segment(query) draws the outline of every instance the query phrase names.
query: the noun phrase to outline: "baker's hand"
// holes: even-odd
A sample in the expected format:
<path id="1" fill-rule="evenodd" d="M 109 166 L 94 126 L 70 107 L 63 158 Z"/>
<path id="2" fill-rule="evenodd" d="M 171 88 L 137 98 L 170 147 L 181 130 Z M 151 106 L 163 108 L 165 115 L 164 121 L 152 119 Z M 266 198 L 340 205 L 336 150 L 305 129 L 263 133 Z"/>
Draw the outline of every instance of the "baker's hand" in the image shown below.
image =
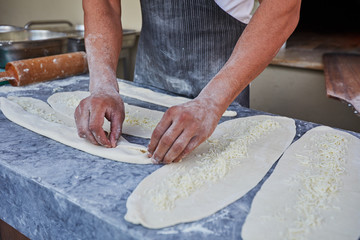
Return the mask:
<path id="1" fill-rule="evenodd" d="M 78 135 L 83 138 L 85 138 L 95 145 L 101 145 L 107 147 L 116 147 L 117 142 L 121 134 L 122 126 L 125 117 L 124 108 L 124 104 L 118 92 L 114 89 L 109 91 L 96 92 L 81 101 L 75 112 L 75 119 L 78 131 Z M 111 130 L 109 138 L 107 137 L 105 132 L 102 127 L 104 122 L 104 117 L 111 122 Z"/>
<path id="2" fill-rule="evenodd" d="M 148 147 L 149 155 L 152 159 L 152 163 L 164 163 L 166 164 L 179 161 L 191 152 L 211 135 L 215 129 L 222 115 L 221 110 L 212 103 L 210 99 L 202 99 L 198 98 L 186 103 L 169 108 L 165 113 L 163 117 L 155 129 L 153 133 Z"/>

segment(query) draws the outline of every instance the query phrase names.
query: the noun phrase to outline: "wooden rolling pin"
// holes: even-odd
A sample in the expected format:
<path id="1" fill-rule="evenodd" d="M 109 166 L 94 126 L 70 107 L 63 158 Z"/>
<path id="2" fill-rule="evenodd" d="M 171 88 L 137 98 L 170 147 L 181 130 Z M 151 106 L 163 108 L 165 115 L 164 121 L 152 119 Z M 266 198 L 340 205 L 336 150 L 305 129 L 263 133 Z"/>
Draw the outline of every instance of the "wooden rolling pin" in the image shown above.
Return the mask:
<path id="1" fill-rule="evenodd" d="M 72 53 L 69 53 L 44 57 L 22 60 L 10 62 L 6 64 L 5 68 L 6 72 L 0 72 L 0 82 L 8 81 L 14 86 L 21 86 L 38 82 L 48 81 L 54 79 L 63 78 L 79 74 L 86 73 L 88 70 L 88 66 L 85 52 L 76 52 Z"/>

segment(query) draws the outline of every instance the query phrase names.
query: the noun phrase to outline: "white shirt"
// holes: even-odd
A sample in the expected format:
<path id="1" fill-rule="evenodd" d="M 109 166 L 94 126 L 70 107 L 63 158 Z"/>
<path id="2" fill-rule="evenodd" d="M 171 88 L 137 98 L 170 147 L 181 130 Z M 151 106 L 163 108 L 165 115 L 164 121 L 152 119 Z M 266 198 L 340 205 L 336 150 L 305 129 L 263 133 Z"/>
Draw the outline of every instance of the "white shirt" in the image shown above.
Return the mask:
<path id="1" fill-rule="evenodd" d="M 215 1 L 220 8 L 221 8 L 230 15 L 236 19 L 246 24 L 248 24 L 251 18 L 251 13 L 254 6 L 254 0 L 215 0 Z"/>

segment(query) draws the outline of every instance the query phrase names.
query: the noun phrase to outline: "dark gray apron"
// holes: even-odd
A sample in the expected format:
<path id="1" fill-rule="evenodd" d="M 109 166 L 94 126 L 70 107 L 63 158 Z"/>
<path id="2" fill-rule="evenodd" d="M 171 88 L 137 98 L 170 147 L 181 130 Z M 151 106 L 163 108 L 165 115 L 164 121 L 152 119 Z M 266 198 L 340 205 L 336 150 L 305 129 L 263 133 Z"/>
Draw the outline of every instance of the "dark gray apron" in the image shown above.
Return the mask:
<path id="1" fill-rule="evenodd" d="M 218 72 L 229 58 L 241 34 L 247 25 L 242 23 L 225 12 L 212 0 L 141 0 L 142 16 L 142 28 L 137 55 L 134 81 L 138 83 L 150 85 L 159 88 L 192 98 L 196 97 L 206 85 Z M 248 87 L 235 99 L 243 106 L 248 107 L 249 103 L 249 89 Z"/>

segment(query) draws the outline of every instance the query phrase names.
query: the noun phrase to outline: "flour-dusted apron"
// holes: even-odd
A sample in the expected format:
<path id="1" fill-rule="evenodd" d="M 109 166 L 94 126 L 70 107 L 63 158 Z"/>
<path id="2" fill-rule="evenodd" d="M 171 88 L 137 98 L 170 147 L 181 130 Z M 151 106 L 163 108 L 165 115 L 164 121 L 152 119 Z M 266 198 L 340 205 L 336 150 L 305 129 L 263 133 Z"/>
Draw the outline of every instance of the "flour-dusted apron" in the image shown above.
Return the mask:
<path id="1" fill-rule="evenodd" d="M 139 43 L 136 62 L 134 81 L 163 89 L 192 98 L 196 97 L 205 86 L 218 72 L 229 58 L 233 50 L 236 43 L 246 26 L 225 12 L 212 0 L 142 0 L 141 3 L 143 23 Z M 235 99 L 243 106 L 249 107 L 249 91 L 248 87 Z"/>

